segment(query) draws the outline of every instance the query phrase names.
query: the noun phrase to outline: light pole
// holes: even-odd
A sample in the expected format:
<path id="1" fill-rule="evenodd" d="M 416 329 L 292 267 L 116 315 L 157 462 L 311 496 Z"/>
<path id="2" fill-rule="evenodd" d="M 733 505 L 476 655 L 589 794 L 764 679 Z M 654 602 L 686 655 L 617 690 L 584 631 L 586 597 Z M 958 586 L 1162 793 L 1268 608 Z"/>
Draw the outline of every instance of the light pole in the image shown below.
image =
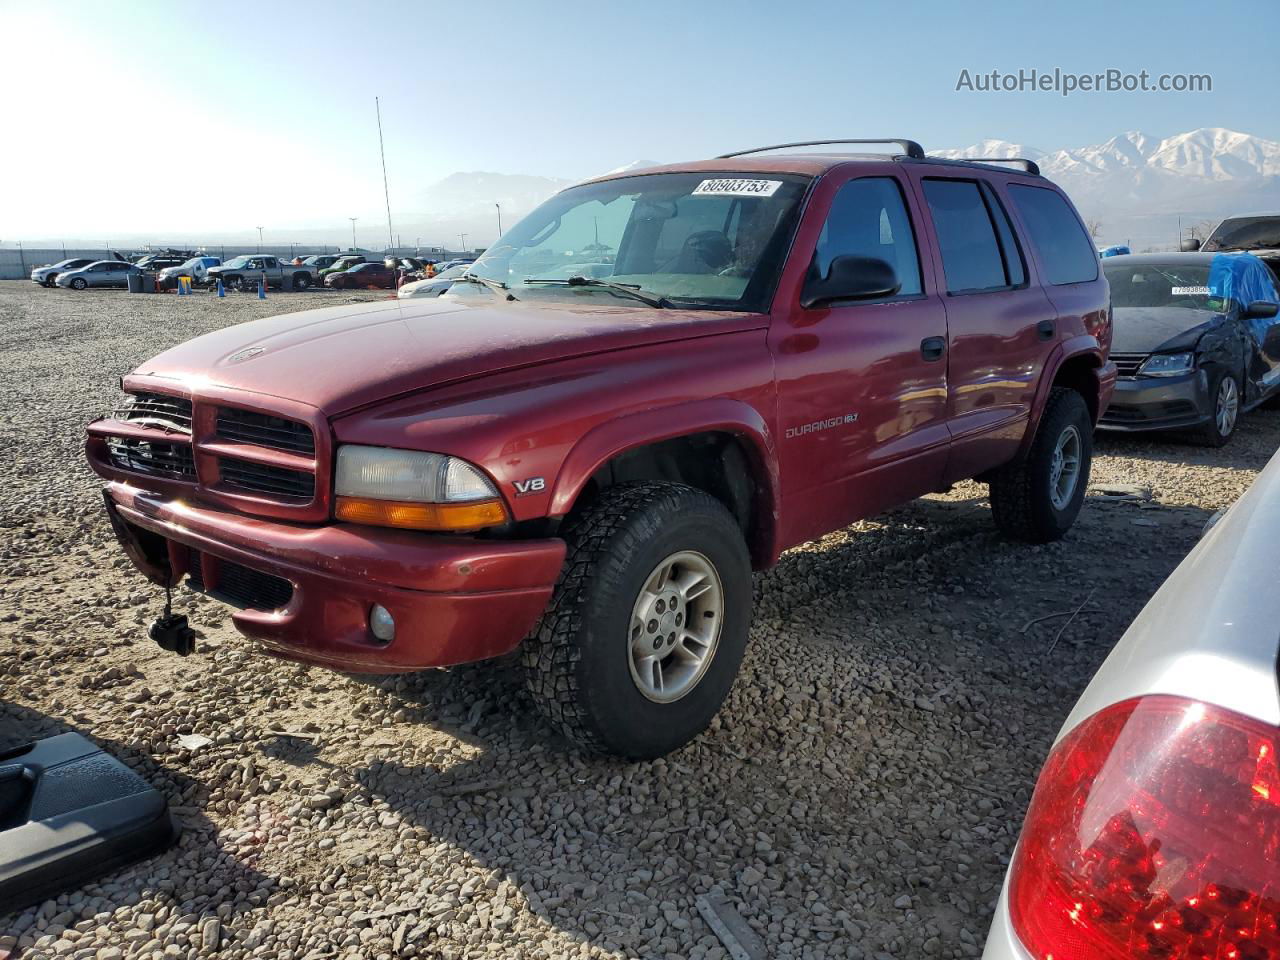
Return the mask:
<path id="1" fill-rule="evenodd" d="M 354 250 L 356 246 L 356 229 L 355 224 L 359 217 L 350 217 L 349 219 L 352 225 L 352 249 Z"/>
<path id="2" fill-rule="evenodd" d="M 498 235 L 501 239 L 502 233 L 501 209 L 500 204 L 495 202 L 495 207 L 497 211 Z"/>
<path id="3" fill-rule="evenodd" d="M 258 225 L 257 229 L 259 236 L 258 252 L 260 255 L 262 251 L 263 233 L 263 227 Z"/>
<path id="4" fill-rule="evenodd" d="M 465 254 L 466 252 L 466 245 L 465 240 L 467 235 L 464 233 L 459 234 L 461 243 L 461 252 Z"/>

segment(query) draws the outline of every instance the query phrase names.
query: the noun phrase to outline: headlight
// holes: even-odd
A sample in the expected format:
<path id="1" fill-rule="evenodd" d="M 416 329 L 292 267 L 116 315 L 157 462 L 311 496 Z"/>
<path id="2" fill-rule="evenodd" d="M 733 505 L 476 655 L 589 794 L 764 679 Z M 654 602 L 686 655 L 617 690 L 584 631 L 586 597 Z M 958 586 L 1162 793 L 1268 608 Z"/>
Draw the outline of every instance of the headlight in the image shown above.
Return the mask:
<path id="1" fill-rule="evenodd" d="M 479 469 L 463 460 L 441 454 L 345 444 L 338 449 L 335 486 L 337 519 L 373 525 L 458 532 L 475 530 L 504 523 L 509 519 L 506 507 L 494 485 Z"/>
<path id="2" fill-rule="evenodd" d="M 1140 367 L 1139 374 L 1153 376 L 1169 376 L 1183 374 L 1191 371 L 1194 366 L 1194 353 L 1175 353 L 1173 354 L 1154 354 Z"/>

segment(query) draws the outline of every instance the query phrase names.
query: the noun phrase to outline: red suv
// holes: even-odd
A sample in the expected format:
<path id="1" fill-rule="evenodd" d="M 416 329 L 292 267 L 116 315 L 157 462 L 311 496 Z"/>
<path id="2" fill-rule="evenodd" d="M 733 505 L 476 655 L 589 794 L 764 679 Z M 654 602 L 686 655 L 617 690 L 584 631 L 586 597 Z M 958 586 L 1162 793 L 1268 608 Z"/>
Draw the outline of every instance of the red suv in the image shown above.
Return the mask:
<path id="1" fill-rule="evenodd" d="M 634 758 L 660 756 L 703 731 L 731 687 L 749 635 L 753 571 L 772 566 L 784 549 L 968 477 L 989 483 L 993 520 L 1009 536 L 1036 543 L 1063 537 L 1080 510 L 1089 474 L 1092 430 L 1114 387 L 1108 289 L 1088 235 L 1070 201 L 1033 166 L 928 159 L 912 140 L 896 156 L 840 153 L 842 140 L 817 156 L 755 151 L 596 180 L 561 191 L 514 227 L 440 298 L 335 308 L 238 324 L 166 351 L 123 379 L 129 405 L 88 427 L 88 460 L 104 479 L 107 510 L 129 556 L 158 585 L 182 579 L 239 607 L 233 622 L 275 655 L 352 672 L 401 672 L 489 658 L 520 648 L 531 692 L 560 729 L 589 747 Z"/>

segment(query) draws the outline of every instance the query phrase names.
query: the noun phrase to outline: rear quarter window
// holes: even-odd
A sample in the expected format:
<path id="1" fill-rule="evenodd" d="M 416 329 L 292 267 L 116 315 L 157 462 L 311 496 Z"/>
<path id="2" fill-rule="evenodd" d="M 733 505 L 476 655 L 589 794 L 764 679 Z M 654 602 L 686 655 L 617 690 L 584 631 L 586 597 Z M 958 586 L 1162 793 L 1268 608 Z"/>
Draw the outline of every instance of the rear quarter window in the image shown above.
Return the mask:
<path id="1" fill-rule="evenodd" d="M 1092 281 L 1098 277 L 1099 261 L 1091 241 L 1065 198 L 1054 190 L 1019 184 L 1010 184 L 1008 190 L 1042 263 L 1047 282 L 1053 286 Z"/>

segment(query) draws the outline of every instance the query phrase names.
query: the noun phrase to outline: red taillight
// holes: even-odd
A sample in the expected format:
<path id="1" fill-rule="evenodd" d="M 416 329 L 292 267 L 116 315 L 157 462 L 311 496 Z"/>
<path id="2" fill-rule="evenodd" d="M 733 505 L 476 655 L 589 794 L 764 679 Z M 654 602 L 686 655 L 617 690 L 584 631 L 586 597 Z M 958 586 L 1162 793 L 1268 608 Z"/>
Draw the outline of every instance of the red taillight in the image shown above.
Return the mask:
<path id="1" fill-rule="evenodd" d="M 1009 903 L 1012 923 L 1023 945 L 1039 960 L 1280 960 L 1280 729 L 1218 707 L 1176 697 L 1154 696 L 1119 703 L 1089 718 L 1057 745 L 1040 775 L 1010 874 Z"/>

